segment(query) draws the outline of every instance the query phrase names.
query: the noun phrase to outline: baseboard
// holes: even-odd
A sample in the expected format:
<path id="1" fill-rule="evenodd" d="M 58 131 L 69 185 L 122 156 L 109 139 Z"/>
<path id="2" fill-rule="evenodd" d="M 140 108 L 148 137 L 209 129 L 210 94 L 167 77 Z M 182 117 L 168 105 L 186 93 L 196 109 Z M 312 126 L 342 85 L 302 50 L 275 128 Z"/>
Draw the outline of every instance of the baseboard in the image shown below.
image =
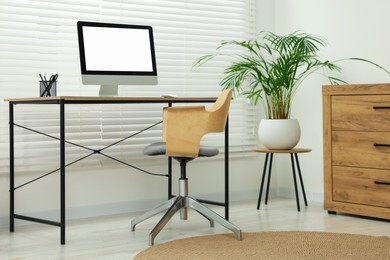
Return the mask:
<path id="1" fill-rule="evenodd" d="M 278 187 L 276 194 L 277 197 L 281 197 L 295 199 L 295 192 L 294 188 L 290 188 Z M 323 202 L 324 198 L 323 193 L 317 192 L 307 192 L 306 190 L 306 197 L 308 201 L 319 202 Z M 301 199 L 303 198 L 303 196 L 299 188 L 299 192 L 298 194 Z"/>
<path id="2" fill-rule="evenodd" d="M 66 209 L 66 219 L 68 220 L 79 219 L 110 215 L 127 213 L 131 212 L 144 211 L 151 208 L 164 200 L 144 200 L 142 201 L 136 201 L 115 203 L 94 205 L 90 205 L 82 207 L 71 207 Z M 55 221 L 59 221 L 59 210 L 47 210 L 49 211 L 31 212 L 25 213 L 21 212 L 17 212 L 18 214 L 25 215 L 23 214 L 33 217 L 45 219 Z M 9 228 L 9 216 L 2 216 L 0 219 L 0 228 Z M 31 222 L 20 220 L 15 220 L 15 225 L 20 226 L 34 224 Z"/>

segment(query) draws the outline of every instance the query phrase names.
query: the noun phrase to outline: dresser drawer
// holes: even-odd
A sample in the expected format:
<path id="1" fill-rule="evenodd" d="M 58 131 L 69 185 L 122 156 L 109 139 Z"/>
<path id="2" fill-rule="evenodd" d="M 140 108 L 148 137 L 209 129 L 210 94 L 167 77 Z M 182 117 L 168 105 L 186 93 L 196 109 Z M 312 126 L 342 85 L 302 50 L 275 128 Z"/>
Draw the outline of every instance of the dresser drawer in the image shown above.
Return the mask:
<path id="1" fill-rule="evenodd" d="M 331 145 L 332 149 L 332 165 L 347 166 L 373 168 L 390 169 L 390 132 L 366 132 L 344 131 L 332 131 L 332 141 Z"/>
<path id="2" fill-rule="evenodd" d="M 346 202 L 390 208 L 390 171 L 388 170 L 367 169 L 361 168 L 345 167 L 333 166 L 333 200 L 342 202 Z"/>
<path id="3" fill-rule="evenodd" d="M 358 95 L 356 96 L 333 96 L 331 101 L 332 105 L 331 114 L 332 112 L 332 130 L 343 130 L 366 131 L 390 131 L 390 95 Z"/>

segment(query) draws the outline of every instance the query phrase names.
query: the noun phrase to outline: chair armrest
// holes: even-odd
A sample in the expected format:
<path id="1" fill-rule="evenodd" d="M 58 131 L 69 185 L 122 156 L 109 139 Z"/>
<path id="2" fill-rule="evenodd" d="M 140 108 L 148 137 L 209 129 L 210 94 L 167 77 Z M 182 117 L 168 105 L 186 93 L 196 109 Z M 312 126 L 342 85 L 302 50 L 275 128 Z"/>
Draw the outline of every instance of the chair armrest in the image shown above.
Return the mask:
<path id="1" fill-rule="evenodd" d="M 200 141 L 205 133 L 207 121 L 209 115 L 204 106 L 184 106 L 182 107 L 172 107 L 164 108 L 163 113 L 163 140 L 165 141 L 167 146 L 166 151 L 166 156 L 187 157 L 197 157 L 199 152 Z"/>

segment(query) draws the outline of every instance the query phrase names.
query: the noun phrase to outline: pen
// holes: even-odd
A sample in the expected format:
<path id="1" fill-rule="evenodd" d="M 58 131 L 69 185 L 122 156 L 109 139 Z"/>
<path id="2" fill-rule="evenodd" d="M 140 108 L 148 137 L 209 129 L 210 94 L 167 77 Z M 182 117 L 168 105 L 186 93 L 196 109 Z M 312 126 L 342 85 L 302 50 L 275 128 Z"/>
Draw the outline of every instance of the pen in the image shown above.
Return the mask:
<path id="1" fill-rule="evenodd" d="M 58 79 L 58 74 L 54 74 L 56 75 L 52 75 L 49 80 L 49 83 L 47 91 L 49 97 L 50 95 L 51 97 L 51 95 L 50 91 L 52 86 L 55 81 L 56 83 L 57 77 Z"/>
<path id="2" fill-rule="evenodd" d="M 46 79 L 43 78 L 41 74 L 39 74 L 40 77 L 43 84 L 45 88 L 45 89 L 41 95 L 42 98 L 46 92 L 48 87 L 46 83 Z"/>

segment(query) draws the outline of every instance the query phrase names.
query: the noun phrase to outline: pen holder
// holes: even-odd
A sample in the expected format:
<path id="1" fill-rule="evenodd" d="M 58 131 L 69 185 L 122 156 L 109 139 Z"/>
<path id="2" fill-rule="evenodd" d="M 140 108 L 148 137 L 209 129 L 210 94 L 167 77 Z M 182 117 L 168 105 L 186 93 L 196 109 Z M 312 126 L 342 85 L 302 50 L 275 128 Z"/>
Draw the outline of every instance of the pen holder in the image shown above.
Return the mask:
<path id="1" fill-rule="evenodd" d="M 40 97 L 55 96 L 57 95 L 57 81 L 39 81 L 39 93 Z"/>

